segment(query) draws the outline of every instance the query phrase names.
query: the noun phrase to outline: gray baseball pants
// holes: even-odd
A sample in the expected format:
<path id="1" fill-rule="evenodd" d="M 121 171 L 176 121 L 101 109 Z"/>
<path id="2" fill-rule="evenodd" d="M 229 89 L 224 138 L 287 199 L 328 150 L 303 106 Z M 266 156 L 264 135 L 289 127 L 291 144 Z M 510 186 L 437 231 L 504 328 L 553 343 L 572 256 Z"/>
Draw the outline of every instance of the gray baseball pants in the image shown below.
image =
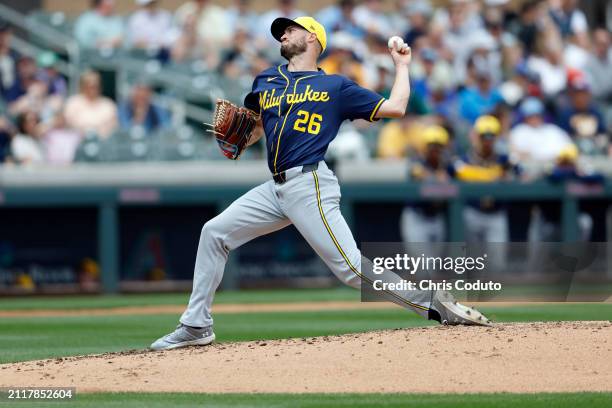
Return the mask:
<path id="1" fill-rule="evenodd" d="M 234 202 L 220 214 L 206 223 L 201 232 L 194 272 L 193 288 L 187 309 L 180 318 L 180 322 L 189 326 L 202 327 L 212 325 L 211 308 L 215 292 L 222 279 L 225 265 L 230 251 L 259 236 L 276 231 L 293 224 L 336 276 L 344 283 L 355 288 L 360 288 L 362 279 L 368 282 L 378 279 L 388 282 L 396 282 L 400 280 L 399 276 L 387 271 L 380 275 L 374 275 L 368 266 L 361 268 L 370 261 L 362 257 L 350 230 L 340 211 L 340 189 L 337 178 L 321 161 L 317 170 L 303 173 L 301 166 L 286 171 L 286 182 L 278 184 L 271 180 L 252 189 Z M 385 291 L 384 297 L 427 318 L 433 291 Z"/>

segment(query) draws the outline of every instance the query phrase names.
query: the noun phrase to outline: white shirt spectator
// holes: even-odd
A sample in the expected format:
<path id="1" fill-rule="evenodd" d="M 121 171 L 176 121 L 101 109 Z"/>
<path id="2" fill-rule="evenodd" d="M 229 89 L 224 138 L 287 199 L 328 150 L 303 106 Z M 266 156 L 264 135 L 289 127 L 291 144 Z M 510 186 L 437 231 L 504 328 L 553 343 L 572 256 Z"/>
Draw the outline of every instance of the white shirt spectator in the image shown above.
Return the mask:
<path id="1" fill-rule="evenodd" d="M 575 9 L 572 14 L 571 18 L 570 23 L 571 28 L 574 33 L 583 33 L 589 30 L 587 18 L 584 13 L 580 9 Z"/>
<path id="2" fill-rule="evenodd" d="M 158 9 L 153 10 L 141 9 L 131 15 L 128 21 L 126 42 L 129 47 L 144 48 L 166 48 L 175 42 L 179 35 L 178 30 L 173 27 L 173 17 L 169 11 Z"/>
<path id="3" fill-rule="evenodd" d="M 0 55 L 0 80 L 3 82 L 0 84 L 0 88 L 8 89 L 13 85 L 16 79 L 15 76 L 15 61 L 12 56 L 8 55 Z"/>
<path id="4" fill-rule="evenodd" d="M 584 72 L 589 61 L 590 56 L 589 51 L 575 44 L 570 43 L 565 46 L 563 54 L 564 65 L 569 68 L 573 68 Z"/>
<path id="5" fill-rule="evenodd" d="M 122 18 L 116 15 L 105 16 L 95 11 L 88 11 L 81 15 L 76 21 L 74 31 L 75 37 L 80 45 L 89 48 L 115 47 L 116 43 L 123 35 L 124 27 Z"/>
<path id="6" fill-rule="evenodd" d="M 538 56 L 533 56 L 528 59 L 527 64 L 530 69 L 535 72 L 538 73 L 541 79 L 542 91 L 548 96 L 554 96 L 565 89 L 567 80 L 567 74 L 565 66 L 561 64 L 554 65 L 546 59 Z"/>
<path id="7" fill-rule="evenodd" d="M 251 11 L 246 10 L 242 10 L 235 6 L 230 8 L 226 11 L 226 15 L 231 32 L 234 33 L 239 30 L 245 31 L 250 35 L 254 35 L 257 31 L 259 18 L 257 14 Z"/>
<path id="8" fill-rule="evenodd" d="M 367 32 L 371 33 L 378 34 L 384 37 L 388 37 L 392 35 L 402 34 L 404 33 L 394 33 L 392 24 L 389 18 L 382 12 L 375 12 L 365 5 L 360 5 L 354 9 L 353 16 L 355 23 Z"/>
<path id="9" fill-rule="evenodd" d="M 516 126 L 510 131 L 509 138 L 510 151 L 522 160 L 529 160 L 547 162 L 553 162 L 558 156 L 562 149 L 573 143 L 567 133 L 557 126 L 552 124 L 544 124 L 536 127 L 523 123 Z"/>
<path id="10" fill-rule="evenodd" d="M 108 137 L 116 128 L 118 123 L 116 106 L 112 100 L 104 97 L 100 97 L 94 100 L 91 100 L 80 94 L 71 96 L 67 101 L 64 112 L 65 118 L 68 126 L 84 133 L 89 132 L 95 132 L 99 137 L 104 138 Z"/>
<path id="11" fill-rule="evenodd" d="M 38 141 L 34 138 L 28 135 L 18 134 L 14 136 L 11 142 L 11 153 L 18 163 L 42 163 L 44 160 L 44 156 L 42 148 Z"/>
<path id="12" fill-rule="evenodd" d="M 278 42 L 271 34 L 270 28 L 274 20 L 279 17 L 283 17 L 288 18 L 293 20 L 298 17 L 307 15 L 307 13 L 297 9 L 292 9 L 290 13 L 286 15 L 281 10 L 277 9 L 273 9 L 261 15 L 258 22 L 258 35 L 259 39 L 264 41 L 269 44 L 278 44 Z"/>
<path id="13" fill-rule="evenodd" d="M 207 43 L 219 42 L 228 44 L 233 34 L 224 9 L 216 5 L 210 4 L 206 4 L 202 9 L 198 9 L 198 6 L 195 1 L 191 1 L 182 5 L 176 10 L 175 17 L 178 24 L 183 27 L 190 18 L 196 18 L 196 31 L 199 38 Z"/>

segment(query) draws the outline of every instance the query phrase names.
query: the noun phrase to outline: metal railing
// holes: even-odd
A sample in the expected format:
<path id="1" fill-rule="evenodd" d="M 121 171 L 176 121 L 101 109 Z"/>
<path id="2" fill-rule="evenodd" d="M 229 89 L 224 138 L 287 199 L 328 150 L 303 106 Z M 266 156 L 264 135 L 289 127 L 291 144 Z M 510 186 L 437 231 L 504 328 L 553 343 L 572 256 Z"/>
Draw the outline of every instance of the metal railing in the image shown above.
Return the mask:
<path id="1" fill-rule="evenodd" d="M 55 66 L 61 74 L 67 77 L 69 84 L 69 91 L 72 95 L 78 91 L 79 77 L 85 63 L 82 51 L 74 38 L 51 26 L 43 24 L 38 24 L 33 20 L 6 5 L 0 4 L 0 18 L 6 21 L 30 35 L 41 37 L 53 47 L 66 53 L 68 61 L 59 60 Z M 99 58 L 86 63 L 97 67 L 102 64 L 117 71 L 119 81 L 118 86 L 125 87 L 131 83 L 127 78 L 128 74 L 139 76 L 144 71 L 149 74 L 155 74 L 155 82 L 167 86 L 176 86 L 176 73 L 165 73 L 160 65 L 156 65 L 154 61 L 128 60 L 122 59 L 119 63 L 111 58 Z M 173 125 L 186 118 L 202 123 L 209 120 L 212 113 L 211 111 L 187 102 L 181 98 L 160 93 L 153 93 L 153 102 L 172 111 L 173 115 Z M 17 36 L 13 36 L 11 47 L 20 53 L 34 58 L 46 49 Z M 202 89 L 202 93 L 213 99 L 217 97 L 224 97 L 224 91 L 212 83 Z"/>
<path id="2" fill-rule="evenodd" d="M 69 91 L 72 93 L 76 92 L 78 84 L 80 57 L 80 50 L 78 44 L 75 39 L 51 27 L 35 23 L 22 14 L 11 8 L 0 3 L 0 17 L 14 26 L 30 34 L 33 34 L 42 38 L 54 47 L 65 52 L 68 58 L 68 63 L 65 67 L 66 71 L 65 73 L 69 82 Z"/>

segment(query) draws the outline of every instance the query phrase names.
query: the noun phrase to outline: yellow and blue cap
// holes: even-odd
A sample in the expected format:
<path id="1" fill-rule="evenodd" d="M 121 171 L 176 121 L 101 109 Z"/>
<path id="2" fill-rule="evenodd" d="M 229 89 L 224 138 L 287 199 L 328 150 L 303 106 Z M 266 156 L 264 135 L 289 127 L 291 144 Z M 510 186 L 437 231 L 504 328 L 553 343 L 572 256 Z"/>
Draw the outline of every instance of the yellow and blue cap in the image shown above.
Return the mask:
<path id="1" fill-rule="evenodd" d="M 271 32 L 274 38 L 280 42 L 286 28 L 293 25 L 296 25 L 310 32 L 315 34 L 322 48 L 322 52 L 325 51 L 327 43 L 326 31 L 322 24 L 320 23 L 312 17 L 308 16 L 302 16 L 292 20 L 287 18 L 281 17 L 274 20 L 271 26 Z"/>
<path id="2" fill-rule="evenodd" d="M 575 144 L 569 144 L 569 145 L 565 147 L 559 152 L 557 157 L 557 161 L 561 162 L 562 161 L 569 161 L 573 163 L 574 162 L 578 159 L 579 153 L 578 149 Z"/>
<path id="3" fill-rule="evenodd" d="M 427 144 L 438 144 L 444 146 L 448 144 L 449 139 L 449 135 L 447 131 L 444 127 L 437 125 L 433 125 L 426 128 L 423 133 L 423 141 Z"/>
<path id="4" fill-rule="evenodd" d="M 490 135 L 495 137 L 499 135 L 501 131 L 501 125 L 499 121 L 496 117 L 489 115 L 479 116 L 474 125 L 474 128 L 477 134 L 482 135 Z"/>

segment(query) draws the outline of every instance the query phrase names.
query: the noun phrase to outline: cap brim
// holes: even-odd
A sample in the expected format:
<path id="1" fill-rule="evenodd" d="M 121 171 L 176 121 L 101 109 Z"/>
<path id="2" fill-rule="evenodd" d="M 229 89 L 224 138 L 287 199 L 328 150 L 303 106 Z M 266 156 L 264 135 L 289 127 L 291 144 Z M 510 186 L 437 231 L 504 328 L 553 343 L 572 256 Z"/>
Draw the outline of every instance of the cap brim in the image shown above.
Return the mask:
<path id="1" fill-rule="evenodd" d="M 304 27 L 292 20 L 284 17 L 279 17 L 274 20 L 271 25 L 271 32 L 273 36 L 277 41 L 281 42 L 281 38 L 283 35 L 287 27 L 292 26 L 297 26 L 302 28 L 306 30 Z"/>

